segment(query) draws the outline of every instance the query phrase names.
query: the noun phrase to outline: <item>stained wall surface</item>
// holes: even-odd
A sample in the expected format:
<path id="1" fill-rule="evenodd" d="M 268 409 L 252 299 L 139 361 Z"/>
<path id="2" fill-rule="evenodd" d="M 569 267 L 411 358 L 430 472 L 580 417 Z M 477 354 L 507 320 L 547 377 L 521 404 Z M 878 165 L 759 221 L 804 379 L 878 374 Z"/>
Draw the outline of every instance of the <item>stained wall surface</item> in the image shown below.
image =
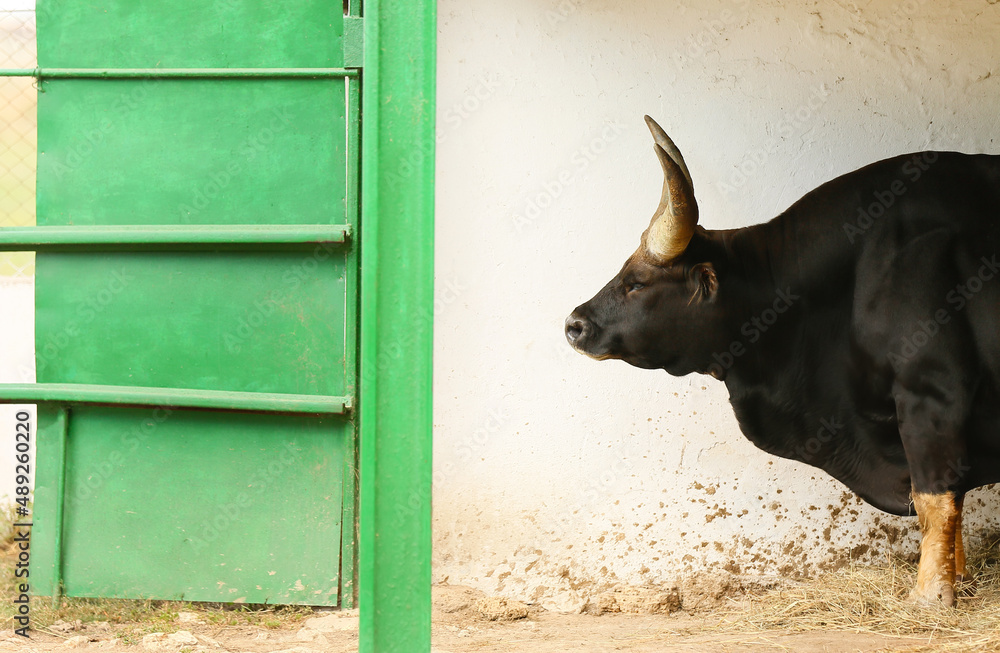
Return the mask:
<path id="1" fill-rule="evenodd" d="M 724 385 L 708 377 L 674 378 L 614 361 L 598 363 L 572 352 L 561 333 L 564 317 L 612 277 L 637 243 L 657 203 L 662 178 L 642 116 L 656 117 L 681 148 L 691 170 L 705 228 L 733 228 L 765 221 L 826 180 L 881 158 L 926 149 L 1000 153 L 1000 69 L 1000 5 L 988 0 L 871 2 L 707 0 L 684 2 L 584 0 L 440 0 L 439 53 L 434 541 L 435 580 L 464 584 L 566 610 L 580 609 L 595 592 L 618 585 L 669 586 L 706 572 L 791 577 L 917 551 L 916 520 L 882 515 L 818 470 L 760 452 L 739 433 Z M 982 489 L 968 499 L 967 534 L 994 527 L 1000 513 L 996 489 Z"/>

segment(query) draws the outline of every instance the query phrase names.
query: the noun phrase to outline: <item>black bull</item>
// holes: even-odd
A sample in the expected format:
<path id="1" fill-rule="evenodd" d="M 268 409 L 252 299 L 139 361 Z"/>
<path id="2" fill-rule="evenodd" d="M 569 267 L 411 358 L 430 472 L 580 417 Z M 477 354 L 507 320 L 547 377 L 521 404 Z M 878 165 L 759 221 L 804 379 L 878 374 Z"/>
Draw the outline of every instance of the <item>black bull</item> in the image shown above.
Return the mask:
<path id="1" fill-rule="evenodd" d="M 1000 156 L 925 151 L 880 161 L 821 185 L 769 222 L 739 229 L 713 231 L 697 226 L 698 213 L 689 172 L 679 151 L 656 123 L 647 117 L 665 177 L 660 204 L 637 249 L 621 270 L 594 298 L 577 308 L 566 321 L 566 337 L 577 350 L 597 359 L 620 359 L 642 368 L 663 369 L 674 375 L 705 373 L 725 382 L 742 433 L 763 451 L 820 467 L 878 509 L 898 515 L 918 515 L 923 536 L 915 599 L 953 605 L 955 583 L 967 574 L 961 536 L 962 503 L 965 492 L 1000 479 Z"/>

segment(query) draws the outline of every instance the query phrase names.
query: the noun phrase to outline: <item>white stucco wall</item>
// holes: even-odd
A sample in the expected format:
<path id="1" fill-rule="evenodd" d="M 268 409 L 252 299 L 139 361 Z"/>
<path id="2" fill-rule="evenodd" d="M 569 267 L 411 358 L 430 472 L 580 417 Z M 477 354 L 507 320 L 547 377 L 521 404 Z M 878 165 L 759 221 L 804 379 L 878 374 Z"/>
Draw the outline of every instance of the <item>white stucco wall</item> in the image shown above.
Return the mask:
<path id="1" fill-rule="evenodd" d="M 13 278 L 0 276 L 0 353 L 0 383 L 30 383 L 35 381 L 34 364 L 34 294 L 32 278 Z M 0 508 L 5 508 L 16 498 L 17 462 L 15 435 L 17 423 L 16 415 L 23 410 L 29 411 L 31 428 L 35 425 L 35 407 L 31 406 L 0 404 L 0 479 Z M 34 432 L 30 436 L 30 460 L 34 462 Z M 34 478 L 34 468 L 32 464 L 30 478 Z"/>
<path id="2" fill-rule="evenodd" d="M 889 551 L 916 553 L 916 520 L 889 517 L 861 503 L 820 471 L 759 452 L 739 433 L 723 384 L 706 377 L 675 378 L 614 362 L 597 363 L 571 351 L 562 335 L 563 318 L 610 279 L 634 248 L 656 205 L 662 177 L 641 115 L 655 116 L 682 149 L 692 174 L 704 227 L 724 229 L 766 221 L 823 181 L 881 158 L 922 148 L 1000 153 L 1000 69 L 1000 5 L 993 0 L 875 2 L 706 0 L 682 3 L 594 0 L 439 1 L 436 356 L 434 533 L 436 578 L 572 610 L 592 593 L 613 584 L 671 585 L 696 572 L 725 569 L 743 574 L 798 576 L 847 562 L 883 559 Z M 979 490 L 968 500 L 967 532 L 994 525 L 1000 513 L 995 490 Z"/>
<path id="3" fill-rule="evenodd" d="M 590 594 L 615 584 L 672 585 L 700 571 L 726 570 L 749 575 L 802 575 L 841 564 L 849 558 L 867 561 L 916 550 L 915 520 L 891 518 L 863 505 L 821 472 L 759 452 L 740 435 L 721 383 L 700 376 L 677 379 L 614 362 L 596 363 L 572 352 L 561 335 L 564 316 L 600 288 L 634 249 L 658 198 L 661 177 L 641 115 L 652 114 L 678 142 L 692 171 L 704 226 L 724 229 L 770 219 L 807 191 L 831 177 L 888 155 L 927 148 L 1000 153 L 994 138 L 1000 131 L 1000 6 L 989 0 L 875 2 L 704 0 L 694 3 L 591 0 L 440 0 L 434 532 L 436 577 L 569 610 L 581 607 Z M 22 381 L 31 364 L 31 285 L 23 282 L 0 283 L 5 318 L 0 323 L 0 381 Z M 995 526 L 999 512 L 994 490 L 980 490 L 967 503 L 967 532 Z M 12 409 L 0 407 L 0 430 L 12 432 Z"/>

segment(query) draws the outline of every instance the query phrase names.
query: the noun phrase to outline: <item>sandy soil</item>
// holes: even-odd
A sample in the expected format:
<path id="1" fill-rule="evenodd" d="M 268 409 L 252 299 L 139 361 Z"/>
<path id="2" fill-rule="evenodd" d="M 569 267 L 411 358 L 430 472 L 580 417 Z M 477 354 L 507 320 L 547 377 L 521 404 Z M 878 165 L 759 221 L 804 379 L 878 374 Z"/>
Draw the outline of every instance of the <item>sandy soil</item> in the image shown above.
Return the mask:
<path id="1" fill-rule="evenodd" d="M 902 639 L 862 633 L 824 632 L 789 634 L 778 632 L 734 634 L 718 631 L 719 617 L 709 612 L 693 615 L 681 611 L 670 614 L 559 614 L 483 595 L 463 587 L 437 587 L 434 592 L 433 653 L 499 652 L 552 653 L 571 651 L 603 652 L 618 651 L 645 652 L 695 651 L 707 653 L 751 650 L 808 653 L 903 651 L 927 644 L 927 639 Z M 126 653 L 155 652 L 199 653 L 218 651 L 246 653 L 342 653 L 358 651 L 358 612 L 322 612 L 289 630 L 242 626 L 209 625 L 195 612 L 183 612 L 164 631 L 137 635 L 134 627 L 111 627 L 105 622 L 86 624 L 57 623 L 49 632 L 35 632 L 29 642 L 7 631 L 0 635 L 0 651 L 45 652 L 75 649 Z"/>

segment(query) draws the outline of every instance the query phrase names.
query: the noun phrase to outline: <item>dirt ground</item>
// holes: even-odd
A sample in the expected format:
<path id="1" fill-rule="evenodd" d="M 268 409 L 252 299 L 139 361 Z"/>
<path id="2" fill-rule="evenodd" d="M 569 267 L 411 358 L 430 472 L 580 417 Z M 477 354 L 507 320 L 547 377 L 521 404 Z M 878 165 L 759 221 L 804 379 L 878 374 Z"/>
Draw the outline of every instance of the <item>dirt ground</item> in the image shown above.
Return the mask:
<path id="1" fill-rule="evenodd" d="M 576 651 L 599 653 L 607 651 L 651 652 L 694 651 L 708 653 L 738 651 L 817 653 L 931 650 L 927 637 L 905 638 L 867 633 L 833 632 L 784 633 L 779 631 L 736 633 L 726 628 L 725 619 L 709 611 L 693 615 L 680 611 L 669 614 L 559 614 L 495 598 L 489 598 L 469 588 L 447 586 L 434 588 L 433 653 L 499 652 L 550 653 Z M 212 621 L 210 611 L 192 607 L 138 628 L 133 624 L 110 625 L 106 622 L 57 622 L 43 631 L 34 631 L 29 642 L 8 630 L 0 634 L 0 651 L 47 652 L 72 649 L 126 653 L 157 652 L 198 653 L 217 651 L 245 653 L 344 653 L 358 651 L 358 612 L 327 611 L 303 614 L 300 621 L 229 625 Z"/>

